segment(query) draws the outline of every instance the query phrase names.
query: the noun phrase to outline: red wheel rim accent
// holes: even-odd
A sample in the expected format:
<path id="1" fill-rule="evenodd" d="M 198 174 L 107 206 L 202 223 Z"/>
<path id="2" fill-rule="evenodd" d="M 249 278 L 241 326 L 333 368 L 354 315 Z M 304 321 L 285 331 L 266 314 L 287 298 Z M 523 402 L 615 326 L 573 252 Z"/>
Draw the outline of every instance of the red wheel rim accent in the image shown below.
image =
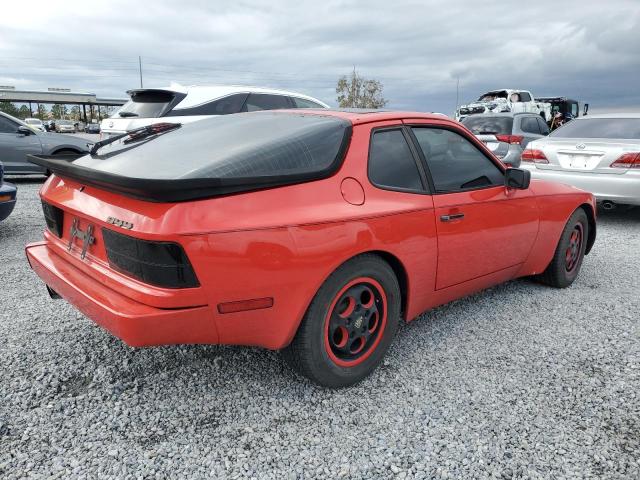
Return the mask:
<path id="1" fill-rule="evenodd" d="M 565 268 L 568 273 L 572 272 L 577 268 L 582 250 L 583 236 L 583 231 L 582 224 L 579 223 L 575 225 L 569 239 L 569 243 L 565 252 Z"/>
<path id="2" fill-rule="evenodd" d="M 339 366 L 352 367 L 364 362 L 375 351 L 381 340 L 386 326 L 387 314 L 387 298 L 383 288 L 378 281 L 369 277 L 361 277 L 350 281 L 336 294 L 329 308 L 325 318 L 324 331 L 324 338 L 325 350 L 332 361 Z"/>

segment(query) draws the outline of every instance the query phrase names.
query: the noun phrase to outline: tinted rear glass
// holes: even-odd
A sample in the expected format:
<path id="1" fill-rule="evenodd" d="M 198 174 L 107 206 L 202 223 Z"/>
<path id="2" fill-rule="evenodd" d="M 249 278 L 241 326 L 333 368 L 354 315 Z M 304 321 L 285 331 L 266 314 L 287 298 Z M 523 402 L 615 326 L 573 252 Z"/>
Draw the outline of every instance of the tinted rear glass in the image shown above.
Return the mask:
<path id="1" fill-rule="evenodd" d="M 144 91 L 142 92 L 134 92 L 130 100 L 122 106 L 114 116 L 116 118 L 127 116 L 143 118 L 157 118 L 163 113 L 174 98 L 174 94 L 170 92 Z"/>
<path id="2" fill-rule="evenodd" d="M 583 119 L 570 121 L 560 128 L 552 132 L 549 136 L 556 138 L 600 138 L 623 139 L 640 139 L 640 118 L 597 118 L 587 119 Z"/>
<path id="3" fill-rule="evenodd" d="M 142 179 L 240 179 L 262 177 L 287 177 L 330 170 L 340 161 L 344 146 L 350 132 L 351 123 L 335 117 L 297 113 L 289 113 L 269 111 L 243 114 L 219 116 L 183 125 L 179 129 L 135 143 L 124 144 L 116 143 L 102 147 L 96 155 L 82 157 L 73 163 L 102 172 Z"/>
<path id="4" fill-rule="evenodd" d="M 501 117 L 495 116 L 474 115 L 464 119 L 462 122 L 471 132 L 477 135 L 480 134 L 512 134 L 513 119 L 512 117 L 500 116 Z"/>

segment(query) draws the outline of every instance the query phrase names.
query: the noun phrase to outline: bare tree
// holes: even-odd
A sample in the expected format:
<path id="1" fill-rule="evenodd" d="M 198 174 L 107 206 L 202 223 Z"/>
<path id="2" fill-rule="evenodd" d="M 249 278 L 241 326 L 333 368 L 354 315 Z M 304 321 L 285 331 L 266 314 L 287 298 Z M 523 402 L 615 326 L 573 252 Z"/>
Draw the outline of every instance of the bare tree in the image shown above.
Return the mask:
<path id="1" fill-rule="evenodd" d="M 377 80 L 371 79 L 366 79 L 357 74 L 355 67 L 352 73 L 349 77 L 343 75 L 338 81 L 336 89 L 338 105 L 342 108 L 369 108 L 376 109 L 384 107 L 389 102 L 382 97 L 383 84 Z"/>

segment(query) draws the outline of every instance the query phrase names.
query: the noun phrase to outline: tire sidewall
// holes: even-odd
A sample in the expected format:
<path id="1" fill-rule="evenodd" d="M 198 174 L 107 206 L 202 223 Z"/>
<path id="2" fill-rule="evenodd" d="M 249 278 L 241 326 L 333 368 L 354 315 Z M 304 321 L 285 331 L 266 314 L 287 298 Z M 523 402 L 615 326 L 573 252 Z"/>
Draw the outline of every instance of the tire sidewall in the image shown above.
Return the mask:
<path id="1" fill-rule="evenodd" d="M 558 261 L 558 265 L 556 265 L 557 272 L 564 283 L 568 286 L 576 279 L 580 271 L 585 254 L 589 227 L 587 216 L 581 208 L 572 215 L 566 225 L 558 246 L 559 250 L 557 257 Z M 567 272 L 564 259 L 564 253 L 568 247 L 570 237 L 575 227 L 580 222 L 582 229 L 582 239 L 580 249 L 580 255 L 577 264 L 571 272 Z"/>

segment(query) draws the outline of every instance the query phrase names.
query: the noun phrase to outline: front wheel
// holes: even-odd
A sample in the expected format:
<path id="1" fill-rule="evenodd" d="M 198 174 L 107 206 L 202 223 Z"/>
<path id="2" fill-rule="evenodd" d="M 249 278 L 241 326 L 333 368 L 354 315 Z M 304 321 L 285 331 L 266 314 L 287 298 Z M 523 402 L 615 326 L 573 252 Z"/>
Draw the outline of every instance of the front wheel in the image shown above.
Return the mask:
<path id="1" fill-rule="evenodd" d="M 579 273 L 585 253 L 588 236 L 589 223 L 586 214 L 582 208 L 578 208 L 572 215 L 567 222 L 559 241 L 553 258 L 546 270 L 539 276 L 539 280 L 543 283 L 558 288 L 564 288 L 571 285 Z"/>
<path id="2" fill-rule="evenodd" d="M 318 384 L 328 387 L 343 387 L 355 384 L 371 373 L 379 364 L 393 340 L 398 328 L 401 304 L 400 290 L 397 278 L 389 265 L 378 256 L 366 254 L 355 258 L 342 265 L 326 280 L 313 299 L 291 344 L 283 350 L 283 355 L 288 364 L 300 373 Z"/>

